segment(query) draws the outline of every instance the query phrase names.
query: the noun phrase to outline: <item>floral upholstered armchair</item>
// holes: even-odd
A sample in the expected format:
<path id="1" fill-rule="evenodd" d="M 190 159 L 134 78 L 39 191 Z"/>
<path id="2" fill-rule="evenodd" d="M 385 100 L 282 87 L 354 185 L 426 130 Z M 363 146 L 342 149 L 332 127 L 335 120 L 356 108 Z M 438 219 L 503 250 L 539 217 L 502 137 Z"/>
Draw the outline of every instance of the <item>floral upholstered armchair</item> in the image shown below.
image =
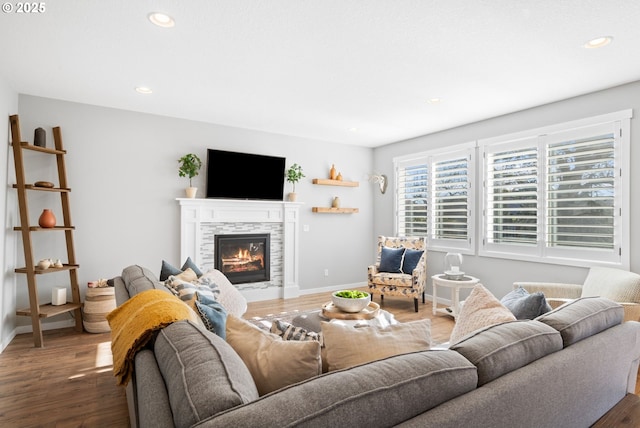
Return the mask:
<path id="1" fill-rule="evenodd" d="M 427 277 L 426 265 L 427 254 L 425 239 L 420 237 L 394 237 L 378 236 L 376 264 L 368 267 L 368 284 L 370 295 L 379 295 L 382 303 L 385 295 L 392 296 L 402 296 L 414 299 L 415 312 L 418 312 L 418 298 L 422 295 L 422 303 L 425 304 L 425 288 Z"/>

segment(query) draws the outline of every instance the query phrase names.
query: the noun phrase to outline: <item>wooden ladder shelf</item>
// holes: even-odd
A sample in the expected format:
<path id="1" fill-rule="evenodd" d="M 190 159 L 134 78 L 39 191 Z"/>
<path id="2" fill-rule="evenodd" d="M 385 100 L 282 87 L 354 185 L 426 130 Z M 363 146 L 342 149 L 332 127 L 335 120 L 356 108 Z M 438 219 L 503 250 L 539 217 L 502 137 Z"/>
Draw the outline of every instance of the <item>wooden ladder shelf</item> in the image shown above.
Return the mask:
<path id="1" fill-rule="evenodd" d="M 41 319 L 65 313 L 73 312 L 75 320 L 75 331 L 83 332 L 81 305 L 77 271 L 79 267 L 76 260 L 73 238 L 74 227 L 71 220 L 69 195 L 70 191 L 67 182 L 65 159 L 66 152 L 63 147 L 61 131 L 59 127 L 53 127 L 55 149 L 41 147 L 22 142 L 18 115 L 11 115 L 10 120 L 16 177 L 16 182 L 13 186 L 17 191 L 20 215 L 20 226 L 13 229 L 21 232 L 26 266 L 14 269 L 16 273 L 26 274 L 29 297 L 29 308 L 16 310 L 17 315 L 31 317 L 35 347 L 43 347 L 43 333 Z M 32 226 L 29 217 L 28 200 L 27 195 L 28 191 L 39 191 L 59 193 L 61 198 L 61 203 L 63 218 L 63 224 L 50 228 Z M 54 267 L 43 269 L 37 266 L 33 253 L 32 233 L 37 233 L 47 231 L 64 232 L 66 241 L 67 261 L 62 267 Z M 25 166 L 23 154 L 25 150 L 56 156 L 59 186 L 54 188 L 40 187 L 25 182 Z M 41 304 L 38 296 L 37 275 L 52 274 L 58 272 L 68 272 L 71 290 L 72 300 L 63 305 Z"/>

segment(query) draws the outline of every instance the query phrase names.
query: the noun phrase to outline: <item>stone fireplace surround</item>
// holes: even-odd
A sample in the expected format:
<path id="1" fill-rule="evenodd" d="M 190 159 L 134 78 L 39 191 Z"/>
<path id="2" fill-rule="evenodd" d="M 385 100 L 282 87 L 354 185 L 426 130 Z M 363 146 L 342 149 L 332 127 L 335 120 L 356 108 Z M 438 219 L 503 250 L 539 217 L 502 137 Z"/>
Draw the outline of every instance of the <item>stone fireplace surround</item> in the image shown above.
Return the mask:
<path id="1" fill-rule="evenodd" d="M 177 198 L 181 211 L 180 242 L 181 261 L 190 256 L 203 271 L 213 269 L 215 264 L 214 243 L 216 234 L 243 233 L 269 233 L 271 258 L 270 264 L 271 278 L 269 282 L 258 282 L 235 285 L 248 301 L 256 301 L 280 298 L 291 298 L 300 296 L 298 281 L 299 274 L 298 242 L 299 238 L 299 208 L 302 203 L 278 201 L 250 201 L 246 200 Z"/>

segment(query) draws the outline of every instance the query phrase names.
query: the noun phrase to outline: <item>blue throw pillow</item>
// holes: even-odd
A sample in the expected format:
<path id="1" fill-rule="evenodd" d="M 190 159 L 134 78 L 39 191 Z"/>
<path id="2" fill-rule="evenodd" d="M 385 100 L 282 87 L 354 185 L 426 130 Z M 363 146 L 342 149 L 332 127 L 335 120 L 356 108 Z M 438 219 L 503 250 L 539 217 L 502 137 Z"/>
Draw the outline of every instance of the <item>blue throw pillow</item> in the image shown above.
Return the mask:
<path id="1" fill-rule="evenodd" d="M 164 260 L 162 260 L 161 272 L 160 273 L 159 280 L 164 281 L 170 277 L 168 276 L 177 276 L 188 268 L 191 268 L 196 274 L 198 278 L 204 274 L 201 271 L 195 264 L 190 257 L 188 257 L 181 269 L 175 267 Z"/>
<path id="2" fill-rule="evenodd" d="M 542 292 L 538 292 L 530 293 L 522 287 L 518 287 L 510 292 L 501 299 L 500 302 L 511 311 L 516 318 L 520 320 L 531 320 L 551 310 L 551 308 Z"/>
<path id="3" fill-rule="evenodd" d="M 221 304 L 211 297 L 196 291 L 194 301 L 195 308 L 201 319 L 205 327 L 226 341 L 226 325 L 227 311 Z"/>
<path id="4" fill-rule="evenodd" d="M 405 252 L 405 248 L 392 248 L 383 246 L 381 250 L 381 257 L 379 271 L 381 272 L 398 273 L 402 272 L 401 268 L 402 264 L 403 256 Z"/>
<path id="5" fill-rule="evenodd" d="M 402 272 L 406 274 L 412 274 L 424 252 L 423 250 L 406 249 L 404 254 L 402 266 Z"/>

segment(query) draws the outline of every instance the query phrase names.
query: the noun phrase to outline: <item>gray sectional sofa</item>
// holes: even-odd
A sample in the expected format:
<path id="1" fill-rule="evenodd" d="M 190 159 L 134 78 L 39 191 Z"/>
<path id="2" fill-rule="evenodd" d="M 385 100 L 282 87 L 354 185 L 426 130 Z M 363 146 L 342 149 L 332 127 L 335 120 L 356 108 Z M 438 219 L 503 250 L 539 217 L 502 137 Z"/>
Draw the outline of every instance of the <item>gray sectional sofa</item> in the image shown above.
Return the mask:
<path id="1" fill-rule="evenodd" d="M 331 426 L 370 427 L 402 426 L 409 427 L 589 427 L 629 392 L 634 393 L 640 355 L 640 322 L 623 322 L 622 306 L 606 299 L 585 297 L 532 320 L 501 323 L 471 334 L 448 349 L 409 353 L 338 371 L 330 372 L 259 397 L 249 371 L 234 350 L 220 337 L 189 321 L 176 322 L 159 331 L 153 343 L 136 354 L 134 376 L 127 388 L 132 427 L 279 427 L 294 426 L 327 427 Z M 130 266 L 115 281 L 117 305 L 144 289 L 164 287 L 151 272 L 138 266 Z"/>

